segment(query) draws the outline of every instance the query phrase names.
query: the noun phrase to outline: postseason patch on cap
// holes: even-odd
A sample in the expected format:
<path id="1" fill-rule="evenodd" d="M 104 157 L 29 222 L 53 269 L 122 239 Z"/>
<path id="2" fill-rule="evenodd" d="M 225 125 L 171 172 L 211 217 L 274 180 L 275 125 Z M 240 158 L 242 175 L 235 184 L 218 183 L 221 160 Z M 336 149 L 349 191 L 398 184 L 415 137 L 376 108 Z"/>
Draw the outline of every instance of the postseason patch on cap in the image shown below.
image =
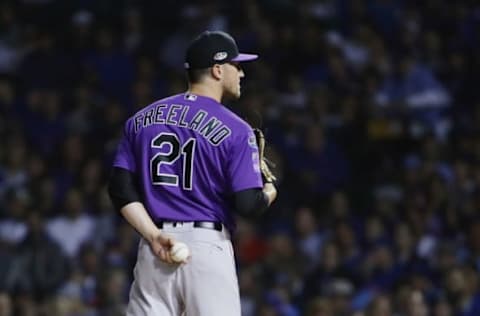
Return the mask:
<path id="1" fill-rule="evenodd" d="M 228 56 L 228 53 L 224 51 L 220 52 L 218 52 L 214 55 L 213 59 L 216 61 L 221 61 L 225 60 Z"/>

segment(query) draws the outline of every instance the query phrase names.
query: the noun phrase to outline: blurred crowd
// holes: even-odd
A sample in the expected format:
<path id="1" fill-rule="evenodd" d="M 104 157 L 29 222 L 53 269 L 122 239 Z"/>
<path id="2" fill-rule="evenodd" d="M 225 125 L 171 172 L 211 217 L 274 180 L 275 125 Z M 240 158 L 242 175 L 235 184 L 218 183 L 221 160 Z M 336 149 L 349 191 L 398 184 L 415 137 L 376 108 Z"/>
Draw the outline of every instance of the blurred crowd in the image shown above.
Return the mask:
<path id="1" fill-rule="evenodd" d="M 229 31 L 244 51 L 260 54 L 260 60 L 246 65 L 241 100 L 226 104 L 247 120 L 263 126 L 269 146 L 268 152 L 279 178 L 279 198 L 266 216 L 254 220 L 239 218 L 234 240 L 244 316 L 480 316 L 480 132 L 480 58 L 480 5 L 470 0 L 234 0 L 228 1 L 142 0 L 72 0 L 6 0 L 0 6 L 0 315 L 121 316 L 127 301 L 139 237 L 111 206 L 105 187 L 115 149 L 126 118 L 152 101 L 187 89 L 183 68 L 184 49 L 193 36 L 206 29 Z"/>

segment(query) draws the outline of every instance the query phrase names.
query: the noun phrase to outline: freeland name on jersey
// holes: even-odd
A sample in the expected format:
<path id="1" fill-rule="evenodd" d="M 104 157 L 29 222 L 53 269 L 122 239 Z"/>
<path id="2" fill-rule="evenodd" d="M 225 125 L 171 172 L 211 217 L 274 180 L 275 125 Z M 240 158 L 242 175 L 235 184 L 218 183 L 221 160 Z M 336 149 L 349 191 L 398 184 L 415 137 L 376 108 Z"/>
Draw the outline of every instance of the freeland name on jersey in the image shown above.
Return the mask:
<path id="1" fill-rule="evenodd" d="M 186 118 L 191 106 L 179 104 L 158 104 L 146 111 L 138 113 L 134 116 L 134 122 L 135 134 L 142 128 L 157 124 L 163 124 L 176 126 L 193 130 L 199 133 L 213 145 L 217 146 L 231 135 L 231 130 L 221 121 L 214 116 L 210 116 L 209 113 L 203 110 L 199 110 L 189 119 Z"/>

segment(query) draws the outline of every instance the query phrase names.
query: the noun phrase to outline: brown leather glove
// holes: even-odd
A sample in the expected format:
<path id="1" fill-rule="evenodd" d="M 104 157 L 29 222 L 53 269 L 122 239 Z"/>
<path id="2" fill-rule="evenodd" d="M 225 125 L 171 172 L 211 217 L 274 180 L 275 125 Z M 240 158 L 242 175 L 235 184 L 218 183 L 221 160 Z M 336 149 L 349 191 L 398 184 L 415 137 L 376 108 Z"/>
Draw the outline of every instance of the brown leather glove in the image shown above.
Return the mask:
<path id="1" fill-rule="evenodd" d="M 256 140 L 258 148 L 259 155 L 260 169 L 264 183 L 271 183 L 277 180 L 276 176 L 272 173 L 271 168 L 273 164 L 265 158 L 264 152 L 265 148 L 265 138 L 263 132 L 259 129 L 257 128 L 253 129 L 253 130 Z"/>

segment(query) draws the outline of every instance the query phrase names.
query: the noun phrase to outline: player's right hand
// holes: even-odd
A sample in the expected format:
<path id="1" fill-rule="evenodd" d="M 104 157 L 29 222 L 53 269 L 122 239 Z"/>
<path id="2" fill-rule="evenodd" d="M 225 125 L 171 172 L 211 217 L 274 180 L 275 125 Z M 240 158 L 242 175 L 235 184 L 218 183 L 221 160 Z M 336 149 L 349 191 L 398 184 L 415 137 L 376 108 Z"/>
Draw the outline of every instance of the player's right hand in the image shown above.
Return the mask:
<path id="1" fill-rule="evenodd" d="M 150 246 L 153 252 L 160 260 L 169 264 L 175 264 L 175 262 L 172 258 L 170 254 L 170 250 L 175 242 L 172 236 L 168 236 L 160 232 L 159 232 L 155 235 L 154 235 L 150 241 Z"/>

